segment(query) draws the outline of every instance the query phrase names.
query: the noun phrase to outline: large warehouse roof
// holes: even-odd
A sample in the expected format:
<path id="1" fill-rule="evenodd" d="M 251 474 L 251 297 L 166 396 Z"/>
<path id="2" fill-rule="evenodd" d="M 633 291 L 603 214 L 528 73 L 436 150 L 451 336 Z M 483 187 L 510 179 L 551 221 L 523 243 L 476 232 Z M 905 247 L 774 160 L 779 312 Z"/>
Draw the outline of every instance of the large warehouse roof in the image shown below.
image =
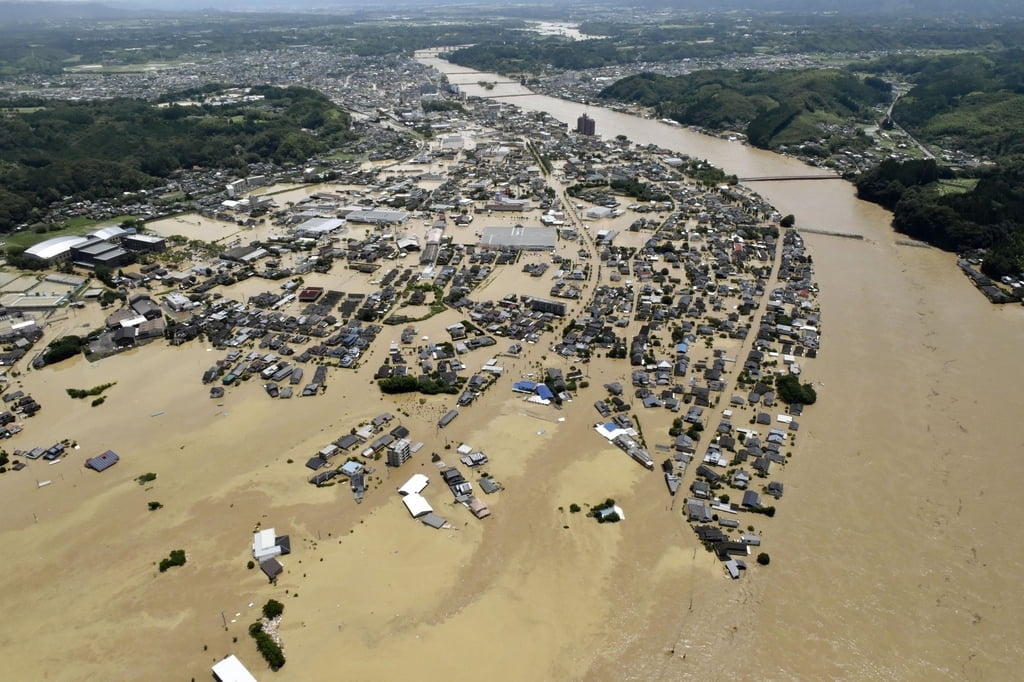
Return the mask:
<path id="1" fill-rule="evenodd" d="M 553 250 L 556 245 L 556 230 L 552 227 L 526 227 L 517 225 L 513 227 L 496 226 L 484 228 L 479 244 L 483 248 L 525 250 Z"/>
<path id="2" fill-rule="evenodd" d="M 401 495 L 418 494 L 429 484 L 429 478 L 425 475 L 420 473 L 416 473 L 404 484 L 397 490 Z"/>
<path id="3" fill-rule="evenodd" d="M 50 260 L 70 251 L 71 247 L 83 244 L 89 240 L 85 237 L 79 236 L 61 236 L 46 240 L 26 249 L 25 254 L 44 260 Z"/>
<path id="4" fill-rule="evenodd" d="M 409 215 L 407 211 L 378 209 L 363 209 L 359 207 L 345 207 L 340 212 L 344 214 L 347 220 L 354 223 L 383 224 L 401 223 L 405 221 Z"/>
<path id="5" fill-rule="evenodd" d="M 235 655 L 231 655 L 212 666 L 212 673 L 219 682 L 257 682 L 255 677 L 250 673 Z"/>
<path id="6" fill-rule="evenodd" d="M 315 217 L 307 220 L 296 227 L 295 231 L 299 233 L 316 234 L 328 234 L 337 230 L 345 226 L 345 220 L 334 218 L 325 218 Z"/>
<path id="7" fill-rule="evenodd" d="M 417 493 L 411 493 L 402 497 L 402 502 L 407 508 L 412 517 L 416 518 L 432 512 L 432 508 L 424 497 Z"/>
<path id="8" fill-rule="evenodd" d="M 105 226 L 91 232 L 89 236 L 91 236 L 106 240 L 127 235 L 128 231 L 118 226 Z"/>

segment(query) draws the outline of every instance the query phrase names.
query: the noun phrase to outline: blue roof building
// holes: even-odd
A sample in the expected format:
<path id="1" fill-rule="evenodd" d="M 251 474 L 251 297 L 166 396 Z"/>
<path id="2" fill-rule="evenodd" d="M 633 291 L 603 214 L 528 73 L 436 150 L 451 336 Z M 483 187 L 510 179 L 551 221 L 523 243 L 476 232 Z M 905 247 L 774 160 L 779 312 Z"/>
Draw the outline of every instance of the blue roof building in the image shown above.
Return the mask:
<path id="1" fill-rule="evenodd" d="M 533 393 L 537 386 L 535 382 L 522 380 L 514 383 L 512 390 L 516 392 L 527 393 Z"/>
<path id="2" fill-rule="evenodd" d="M 542 399 L 551 400 L 555 398 L 553 391 L 545 384 L 542 383 L 537 385 L 535 390 L 538 396 L 542 398 Z"/>
<path id="3" fill-rule="evenodd" d="M 340 469 L 342 473 L 350 477 L 361 472 L 363 468 L 363 464 L 357 461 L 351 460 L 346 462 Z"/>

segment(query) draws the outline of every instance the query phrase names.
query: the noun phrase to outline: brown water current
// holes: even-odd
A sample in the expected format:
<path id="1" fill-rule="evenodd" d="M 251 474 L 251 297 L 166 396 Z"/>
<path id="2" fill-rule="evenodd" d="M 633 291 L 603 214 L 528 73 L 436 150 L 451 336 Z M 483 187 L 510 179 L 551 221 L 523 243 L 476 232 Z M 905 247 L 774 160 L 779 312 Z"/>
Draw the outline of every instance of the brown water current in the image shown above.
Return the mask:
<path id="1" fill-rule="evenodd" d="M 820 357 L 809 366 L 820 396 L 799 436 L 799 456 L 786 470 L 786 493 L 779 516 L 766 535 L 772 547 L 772 568 L 738 584 L 710 583 L 692 594 L 684 579 L 660 596 L 660 603 L 589 668 L 587 679 L 771 678 L 776 679 L 1008 679 L 1019 675 L 1021 598 L 1014 587 L 1024 556 L 1012 530 L 1022 515 L 1014 501 L 1024 467 L 1019 456 L 1024 438 L 1016 429 L 1024 370 L 1014 357 L 1024 342 L 1024 311 L 1018 306 L 992 307 L 959 272 L 950 253 L 897 245 L 888 212 L 857 199 L 850 184 L 839 181 L 751 182 L 750 186 L 784 213 L 794 213 L 798 227 L 862 234 L 862 241 L 811 234 L 804 235 L 813 256 L 823 312 L 823 339 Z M 534 95 L 502 100 L 570 122 L 586 110 L 603 137 L 619 136 L 703 158 L 742 178 L 819 173 L 793 159 L 602 108 Z M 472 95 L 497 96 L 522 92 L 519 86 L 500 84 L 486 92 L 475 83 L 499 78 L 428 59 Z"/>
<path id="2" fill-rule="evenodd" d="M 8 616 L 0 622 L 0 651 L 8 680 L 209 680 L 211 663 L 235 653 L 261 681 L 302 682 L 342 679 L 667 681 L 689 679 L 1007 680 L 1019 678 L 1021 600 L 1015 585 L 1024 561 L 1015 533 L 1022 438 L 1015 430 L 1024 371 L 1014 354 L 1024 343 L 1024 308 L 991 306 L 959 272 L 950 253 L 898 245 L 887 212 L 856 199 L 849 183 L 829 180 L 750 183 L 800 228 L 857 233 L 863 241 L 805 233 L 820 288 L 823 338 L 819 358 L 802 363 L 820 398 L 803 416 L 791 459 L 778 476 L 786 488 L 774 519 L 740 518 L 761 534 L 772 561 L 731 582 L 717 559 L 701 547 L 662 480 L 593 433 L 594 403 L 608 381 L 629 382 L 626 363 L 599 359 L 584 366 L 589 385 L 560 410 L 528 403 L 508 389 L 512 381 L 576 361 L 553 357 L 548 334 L 517 358 L 498 356 L 506 374 L 443 430 L 436 423 L 452 406 L 452 396 L 382 396 L 372 377 L 401 330 L 388 326 L 355 369 L 329 368 L 326 395 L 271 401 L 257 379 L 230 387 L 214 400 L 199 377 L 227 353 L 198 340 L 178 347 L 156 343 L 96 362 L 83 358 L 9 376 L 10 389 L 28 392 L 45 407 L 4 447 L 29 449 L 67 439 L 80 445 L 52 465 L 36 459 L 23 471 L 0 474 L 0 540 L 8 550 L 0 582 Z M 363 504 L 356 504 L 347 482 L 316 489 L 303 463 L 325 445 L 387 410 L 425 447 L 398 470 L 374 462 Z M 817 174 L 799 161 L 591 105 L 598 132 L 701 157 L 741 177 Z M 454 501 L 429 453 L 455 464 L 461 442 L 488 453 L 487 469 L 505 488 L 484 498 L 494 515 L 480 521 Z M 585 107 L 502 84 L 487 92 L 476 83 L 502 79 L 433 61 L 474 94 L 524 94 L 508 101 L 573 122 Z M 275 674 L 263 663 L 247 630 L 269 597 L 287 604 L 279 627 L 288 663 Z M 259 570 L 247 568 L 255 524 L 292 537 L 284 572 L 272 586 Z M 394 490 L 414 472 L 432 479 L 423 494 L 450 525 L 435 531 L 410 518 Z M 515 268 L 498 268 L 472 295 L 496 301 L 510 292 L 546 295 L 551 279 L 526 277 Z M 157 225 L 168 233 L 227 240 L 258 234 L 181 215 Z M 305 285 L 368 294 L 380 285 L 371 277 L 338 267 L 328 274 L 307 273 Z M 109 312 L 92 305 L 50 318 L 47 338 L 95 329 Z M 417 324 L 416 343 L 448 339 L 447 326 L 465 319 L 465 312 L 449 310 Z M 625 510 L 623 523 L 601 525 L 570 509 L 611 498 Z M 645 409 L 639 415 L 650 448 L 666 441 L 671 412 Z M 278 287 L 253 278 L 222 290 L 236 301 Z M 107 449 L 120 453 L 121 462 L 103 473 L 86 470 L 82 461 Z M 66 389 L 105 386 L 103 405 L 70 398 Z M 477 372 L 502 346 L 462 355 L 469 372 Z M 187 564 L 161 573 L 157 563 L 176 547 L 186 550 Z M 451 231 L 461 243 L 472 243 L 481 223 Z M 578 245 L 562 241 L 558 255 L 572 260 Z M 643 234 L 622 232 L 622 244 L 638 243 Z M 505 225 L 517 218 L 492 216 L 486 220 Z M 480 472 L 463 469 L 477 486 Z"/>

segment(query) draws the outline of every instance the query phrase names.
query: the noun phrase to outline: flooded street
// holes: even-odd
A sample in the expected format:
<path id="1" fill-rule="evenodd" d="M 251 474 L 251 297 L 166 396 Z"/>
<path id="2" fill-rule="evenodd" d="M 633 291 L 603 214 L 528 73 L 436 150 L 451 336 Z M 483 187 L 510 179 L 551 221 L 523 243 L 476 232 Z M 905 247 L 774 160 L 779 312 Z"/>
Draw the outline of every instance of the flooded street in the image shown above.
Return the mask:
<path id="1" fill-rule="evenodd" d="M 695 587 L 692 598 L 681 574 L 678 591 L 667 594 L 619 645 L 591 667 L 586 679 L 677 679 L 683 674 L 715 679 L 722 676 L 721 657 L 741 655 L 751 676 L 773 678 L 922 678 L 991 679 L 1013 677 L 1020 646 L 1015 623 L 1019 604 L 1014 578 L 1024 565 L 1024 550 L 1006 534 L 1023 516 L 1014 502 L 1023 465 L 1018 456 L 1024 437 L 1010 428 L 1020 410 L 1015 388 L 1024 381 L 1024 369 L 1013 357 L 1024 341 L 1024 311 L 1018 306 L 992 307 L 959 272 L 950 253 L 897 245 L 888 212 L 857 199 L 851 185 L 841 181 L 782 181 L 749 184 L 783 213 L 795 214 L 797 227 L 861 234 L 864 241 L 808 233 L 805 237 L 814 259 L 823 313 L 823 346 L 807 377 L 816 382 L 820 400 L 805 417 L 797 456 L 787 470 L 786 496 L 770 533 L 773 567 L 737 584 L 714 579 Z M 654 121 L 545 96 L 530 95 L 519 85 L 499 83 L 487 92 L 476 82 L 500 80 L 493 74 L 475 74 L 437 59 L 424 59 L 452 76 L 468 94 L 495 97 L 529 110 L 541 110 L 571 125 L 584 110 L 595 121 L 598 135 L 617 136 L 705 159 L 739 177 L 821 174 L 796 160 Z M 623 608 L 642 594 L 623 594 Z"/>
<path id="2" fill-rule="evenodd" d="M 0 626 L 0 650 L 16 680 L 208 679 L 212 663 L 234 652 L 263 680 L 391 680 L 414 674 L 425 679 L 671 681 L 691 679 L 1005 680 L 1019 677 L 1018 590 L 1024 555 L 1012 532 L 1022 515 L 1015 503 L 1024 437 L 1014 431 L 1024 370 L 1014 354 L 1024 343 L 1024 307 L 990 305 L 941 250 L 900 245 L 886 211 L 856 199 L 851 185 L 838 179 L 749 183 L 802 229 L 814 263 L 822 313 L 820 353 L 802 368 L 820 398 L 800 419 L 775 518 L 740 515 L 747 532 L 761 535 L 772 560 L 732 581 L 682 517 L 684 493 L 670 497 L 664 481 L 594 433 L 594 403 L 609 382 L 629 383 L 629 362 L 556 358 L 546 336 L 515 353 L 484 347 L 461 355 L 468 374 L 498 369 L 504 374 L 451 424 L 438 422 L 452 407 L 453 395 L 383 395 L 373 379 L 395 345 L 413 359 L 471 313 L 449 307 L 429 317 L 429 301 L 405 307 L 415 329 L 386 325 L 352 369 L 324 363 L 328 393 L 272 400 L 259 378 L 207 387 L 201 377 L 227 360 L 227 351 L 202 338 L 179 346 L 158 342 L 101 360 L 79 357 L 51 367 L 10 375 L 10 389 L 29 393 L 47 408 L 8 447 L 43 447 L 66 439 L 70 455 L 0 479 L 8 512 L 0 526 L 0 540 L 14 548 L 0 583 L 14 617 Z M 504 100 L 572 122 L 586 110 L 600 133 L 703 158 L 742 178 L 822 174 L 795 160 L 642 118 L 532 94 L 517 84 L 477 85 L 500 79 L 427 58 L 475 94 L 524 94 Z M 311 456 L 386 414 L 424 448 L 398 470 L 366 453 L 366 500 L 358 504 L 349 482 L 309 485 Z M 486 467 L 467 474 L 479 488 L 484 469 L 501 487 L 485 499 L 493 515 L 481 521 L 453 499 L 438 471 L 458 461 L 462 445 L 487 453 Z M 522 264 L 547 264 L 551 254 L 537 252 L 490 272 L 472 292 L 474 301 L 499 301 L 508 294 L 547 296 L 552 278 L 524 276 Z M 277 227 L 266 222 L 250 228 L 183 214 L 151 225 L 162 233 L 229 244 L 267 238 Z M 528 402 L 508 384 L 539 376 L 547 367 L 582 372 L 587 384 L 559 409 Z M 289 663 L 271 676 L 247 631 L 270 596 L 288 604 L 279 629 Z M 251 560 L 254 527 L 291 536 L 285 570 L 272 585 Z M 382 276 L 341 268 L 303 274 L 303 284 L 359 296 L 379 292 Z M 447 522 L 437 531 L 411 519 L 395 490 L 415 472 L 434 479 L 422 495 Z M 485 228 L 538 221 L 538 213 L 494 214 L 448 233 L 458 244 L 476 244 Z M 71 309 L 53 331 L 80 334 L 104 324 L 109 309 Z M 228 300 L 282 291 L 281 284 L 254 277 L 220 288 Z M 273 187 L 278 205 L 301 201 L 319 191 L 353 195 L 356 186 Z M 661 453 L 672 412 L 642 412 L 652 446 Z M 624 523 L 600 524 L 580 511 L 611 498 L 624 510 Z M 627 215 L 581 228 L 616 226 L 619 245 L 640 246 L 647 234 L 628 231 Z M 103 474 L 86 469 L 81 461 L 111 449 L 121 461 Z M 743 355 L 747 341 L 710 341 L 704 351 Z M 163 573 L 158 562 L 180 547 L 188 564 Z M 418 216 L 402 229 L 422 238 L 432 226 L 431 216 Z M 555 248 L 563 263 L 577 257 L 581 243 L 562 239 Z M 739 428 L 760 409 L 745 404 L 733 415 Z M 92 387 L 102 388 L 102 403 L 71 397 Z M 376 226 L 352 226 L 344 237 L 362 238 Z M 300 316 L 305 305 L 293 300 L 281 312 Z M 827 236 L 819 231 L 860 234 L 863 240 Z M 415 269 L 415 257 L 385 267 Z"/>

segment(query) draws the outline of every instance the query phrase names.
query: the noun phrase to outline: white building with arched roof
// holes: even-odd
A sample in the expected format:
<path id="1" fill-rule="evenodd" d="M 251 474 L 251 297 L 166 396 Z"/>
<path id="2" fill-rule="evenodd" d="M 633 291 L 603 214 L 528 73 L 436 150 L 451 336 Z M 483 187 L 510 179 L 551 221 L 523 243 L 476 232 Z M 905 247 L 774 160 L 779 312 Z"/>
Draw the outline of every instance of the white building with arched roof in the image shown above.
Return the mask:
<path id="1" fill-rule="evenodd" d="M 88 237 L 65 235 L 46 240 L 26 249 L 24 253 L 47 263 L 54 263 L 66 261 L 70 258 L 72 247 L 82 245 L 88 241 Z"/>

